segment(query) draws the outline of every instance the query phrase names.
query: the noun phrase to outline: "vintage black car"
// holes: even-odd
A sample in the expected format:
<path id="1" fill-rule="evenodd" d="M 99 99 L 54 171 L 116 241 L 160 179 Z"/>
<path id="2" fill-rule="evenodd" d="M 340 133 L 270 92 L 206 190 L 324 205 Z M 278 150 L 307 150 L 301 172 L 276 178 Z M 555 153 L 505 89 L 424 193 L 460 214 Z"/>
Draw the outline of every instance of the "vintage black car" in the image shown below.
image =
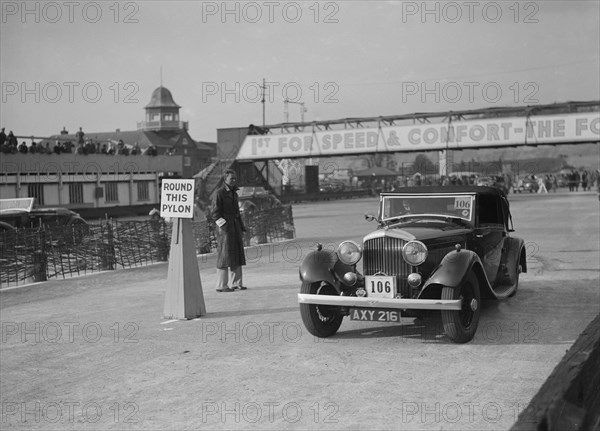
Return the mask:
<path id="1" fill-rule="evenodd" d="M 22 228 L 33 228 L 44 227 L 49 228 L 65 226 L 87 226 L 87 222 L 77 213 L 65 208 L 56 207 L 58 208 L 34 208 L 30 210 L 17 209 L 0 211 L 0 221 L 17 229 Z"/>
<path id="2" fill-rule="evenodd" d="M 324 250 L 319 244 L 316 251 L 309 253 L 300 265 L 301 292 L 298 296 L 301 316 L 308 331 L 317 337 L 329 337 L 337 332 L 345 315 L 353 320 L 400 321 L 400 316 L 417 317 L 428 310 L 440 310 L 445 334 L 454 342 L 461 343 L 470 341 L 476 333 L 483 299 L 499 300 L 514 296 L 518 289 L 519 273 L 527 271 L 524 241 L 511 235 L 513 229 L 508 200 L 504 192 L 494 187 L 458 186 L 448 187 L 405 188 L 401 192 L 381 193 L 378 216 L 366 215 L 367 220 L 377 221 L 378 228 L 364 237 L 362 247 L 351 240 L 342 242 L 336 251 Z M 363 273 L 358 271 L 357 264 L 362 259 Z"/>
<path id="3" fill-rule="evenodd" d="M 282 205 L 281 201 L 274 195 L 262 187 L 243 186 L 238 189 L 238 202 L 241 214 L 253 214 L 254 212 L 283 206 Z"/>

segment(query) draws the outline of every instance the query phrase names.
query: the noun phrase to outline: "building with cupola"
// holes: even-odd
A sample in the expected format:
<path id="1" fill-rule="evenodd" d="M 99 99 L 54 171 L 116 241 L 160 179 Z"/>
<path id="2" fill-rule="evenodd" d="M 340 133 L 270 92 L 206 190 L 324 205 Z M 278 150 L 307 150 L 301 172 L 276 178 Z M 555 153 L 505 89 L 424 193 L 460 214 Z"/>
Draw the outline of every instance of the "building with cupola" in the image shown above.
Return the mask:
<path id="1" fill-rule="evenodd" d="M 153 91 L 149 103 L 144 107 L 145 113 L 144 121 L 138 122 L 136 130 L 122 130 L 91 132 L 82 127 L 83 134 L 63 132 L 46 138 L 36 138 L 36 153 L 2 154 L 3 162 L 0 174 L 0 191 L 3 199 L 26 197 L 36 197 L 36 205 L 42 207 L 60 206 L 75 210 L 88 217 L 137 213 L 142 215 L 160 203 L 160 186 L 162 178 L 191 178 L 215 161 L 216 153 L 216 143 L 196 141 L 188 134 L 188 121 L 181 121 L 180 114 L 181 106 L 176 103 L 170 91 L 162 85 Z M 25 139 L 28 134 L 26 130 L 16 134 Z M 64 152 L 65 143 L 69 143 L 70 152 Z"/>
<path id="2" fill-rule="evenodd" d="M 101 148 L 104 143 L 109 146 L 115 146 L 122 142 L 124 146 L 130 148 L 139 147 L 144 153 L 151 147 L 155 148 L 158 155 L 181 156 L 183 165 L 183 177 L 190 178 L 210 164 L 212 160 L 216 155 L 216 143 L 196 141 L 188 134 L 188 121 L 181 121 L 179 112 L 181 107 L 175 102 L 171 92 L 165 87 L 161 85 L 154 90 L 151 96 L 150 101 L 145 107 L 145 121 L 137 122 L 137 130 L 127 131 L 116 130 L 104 132 L 90 132 L 83 129 L 85 139 L 90 140 Z M 54 135 L 49 138 L 49 142 L 66 141 L 77 142 L 77 133 Z"/>
<path id="3" fill-rule="evenodd" d="M 152 94 L 150 102 L 145 106 L 146 116 L 146 121 L 138 123 L 138 130 L 154 130 L 158 131 L 171 130 L 188 130 L 188 123 L 180 121 L 179 116 L 179 112 L 180 106 L 174 102 L 172 94 L 167 88 L 160 85 Z"/>

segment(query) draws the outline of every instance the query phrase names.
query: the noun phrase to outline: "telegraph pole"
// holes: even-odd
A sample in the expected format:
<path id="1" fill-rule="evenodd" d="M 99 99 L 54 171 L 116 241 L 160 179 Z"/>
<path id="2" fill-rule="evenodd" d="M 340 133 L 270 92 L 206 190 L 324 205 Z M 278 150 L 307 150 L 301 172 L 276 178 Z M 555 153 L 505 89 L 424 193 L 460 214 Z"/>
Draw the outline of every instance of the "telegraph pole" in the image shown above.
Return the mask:
<path id="1" fill-rule="evenodd" d="M 264 77 L 261 88 L 262 92 L 262 97 L 261 101 L 262 105 L 262 123 L 263 129 L 265 126 L 265 99 L 266 83 Z"/>
<path id="2" fill-rule="evenodd" d="M 298 102 L 292 101 L 288 99 L 284 99 L 284 119 L 286 123 L 289 122 L 289 108 L 287 104 L 292 103 L 300 105 L 301 109 L 301 122 L 304 123 L 305 119 L 304 113 L 308 111 L 307 110 L 304 102 Z"/>

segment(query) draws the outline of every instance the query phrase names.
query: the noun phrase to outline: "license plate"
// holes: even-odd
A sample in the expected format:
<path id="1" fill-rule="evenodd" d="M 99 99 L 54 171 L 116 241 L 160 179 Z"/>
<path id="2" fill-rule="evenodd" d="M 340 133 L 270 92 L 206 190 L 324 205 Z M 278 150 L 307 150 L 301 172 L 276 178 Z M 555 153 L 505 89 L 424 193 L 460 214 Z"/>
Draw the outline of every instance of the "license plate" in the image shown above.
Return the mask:
<path id="1" fill-rule="evenodd" d="M 386 309 L 374 309 L 356 308 L 352 308 L 350 312 L 350 320 L 365 321 L 390 322 L 400 322 L 401 315 L 399 311 Z"/>
<path id="2" fill-rule="evenodd" d="M 365 276 L 365 288 L 367 292 L 367 297 L 381 298 L 385 298 L 394 299 L 396 292 L 396 276 Z"/>

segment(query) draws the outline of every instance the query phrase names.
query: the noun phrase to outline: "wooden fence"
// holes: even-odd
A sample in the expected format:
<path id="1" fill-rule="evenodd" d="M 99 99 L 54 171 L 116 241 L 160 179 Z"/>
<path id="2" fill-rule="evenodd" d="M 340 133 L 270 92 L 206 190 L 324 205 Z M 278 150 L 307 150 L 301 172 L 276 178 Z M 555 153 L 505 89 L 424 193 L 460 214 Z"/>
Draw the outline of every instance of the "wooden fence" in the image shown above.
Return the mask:
<path id="1" fill-rule="evenodd" d="M 63 278 L 95 272 L 140 266 L 168 260 L 171 237 L 172 225 L 163 220 L 125 221 L 111 219 L 98 224 L 32 229 L 20 229 L 14 232 L 10 231 L 0 231 L 0 288 L 10 287 L 35 281 L 43 281 L 53 278 Z M 244 238 L 245 245 L 275 242 L 296 237 L 291 206 L 283 206 L 243 215 L 244 222 L 248 230 Z M 215 225 L 210 219 L 198 222 L 192 222 L 197 254 L 209 253 L 216 250 Z"/>

